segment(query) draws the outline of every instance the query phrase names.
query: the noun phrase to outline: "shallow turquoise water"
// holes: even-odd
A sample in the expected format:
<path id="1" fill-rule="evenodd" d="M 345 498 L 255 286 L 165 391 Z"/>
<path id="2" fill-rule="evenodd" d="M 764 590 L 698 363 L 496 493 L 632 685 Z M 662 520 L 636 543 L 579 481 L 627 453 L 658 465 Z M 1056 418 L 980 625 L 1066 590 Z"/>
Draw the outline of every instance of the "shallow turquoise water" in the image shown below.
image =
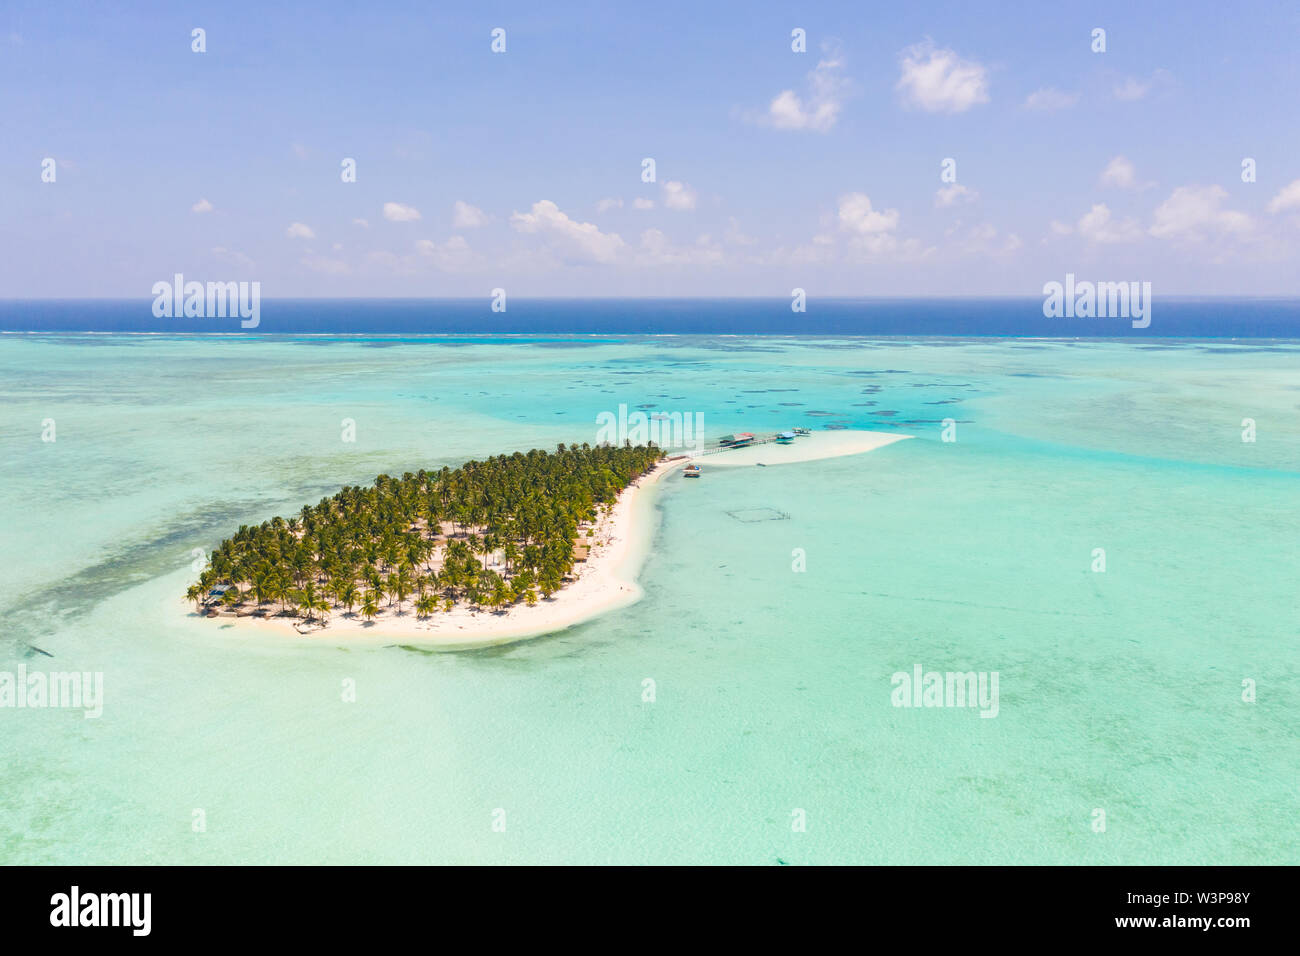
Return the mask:
<path id="1" fill-rule="evenodd" d="M 234 862 L 1297 863 L 1300 697 L 1295 600 L 1300 548 L 1300 344 L 673 338 L 498 343 L 0 335 L 0 520 L 1 668 L 102 670 L 107 701 L 98 721 L 69 710 L 0 710 L 0 862 Z M 712 470 L 699 482 L 667 481 L 642 603 L 560 634 L 499 649 L 451 654 L 240 637 L 183 614 L 192 548 L 210 547 L 240 524 L 295 510 L 346 484 L 514 449 L 596 439 L 596 415 L 623 404 L 702 413 L 710 433 L 833 424 L 894 429 L 918 436 L 867 455 L 784 467 Z M 1000 712 L 891 707 L 891 674 L 925 670 L 998 672 Z M 957 419 L 957 442 L 940 441 L 944 417 Z M 1241 442 L 1242 418 L 1256 420 L 1257 442 Z M 1093 548 L 1106 549 L 1106 573 L 1091 571 Z M 340 440 L 342 419 L 356 422 L 356 443 Z M 55 419 L 57 441 L 40 441 L 45 418 Z M 794 809 L 806 811 L 807 832 L 792 832 Z M 1258 700 L 1242 702 L 1244 679 L 1256 681 Z M 25 641 L 56 655 L 23 659 Z M 1093 810 L 1106 811 L 1106 831 L 1093 832 Z"/>

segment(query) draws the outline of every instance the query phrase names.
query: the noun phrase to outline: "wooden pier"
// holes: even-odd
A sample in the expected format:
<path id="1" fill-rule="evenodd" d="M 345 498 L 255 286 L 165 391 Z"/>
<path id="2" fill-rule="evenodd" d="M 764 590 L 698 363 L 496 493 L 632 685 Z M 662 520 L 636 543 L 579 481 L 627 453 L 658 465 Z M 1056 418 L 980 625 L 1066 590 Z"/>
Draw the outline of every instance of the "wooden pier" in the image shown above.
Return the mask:
<path id="1" fill-rule="evenodd" d="M 723 444 L 719 442 L 712 442 L 707 444 L 696 454 L 700 456 L 713 454 L 730 450 L 747 448 L 759 445 L 776 442 L 781 433 L 773 431 L 773 433 L 760 435 L 756 433 L 754 439 L 741 444 Z"/>

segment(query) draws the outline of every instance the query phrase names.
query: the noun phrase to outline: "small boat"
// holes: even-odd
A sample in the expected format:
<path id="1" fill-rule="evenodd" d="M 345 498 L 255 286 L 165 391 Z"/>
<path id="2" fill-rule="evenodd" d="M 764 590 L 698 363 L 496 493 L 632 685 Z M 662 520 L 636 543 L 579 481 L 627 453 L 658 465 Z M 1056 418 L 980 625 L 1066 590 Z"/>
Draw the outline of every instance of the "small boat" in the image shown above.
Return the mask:
<path id="1" fill-rule="evenodd" d="M 811 434 L 811 431 L 809 429 L 802 427 L 797 427 L 793 429 L 793 434 L 796 436 L 807 436 Z"/>
<path id="2" fill-rule="evenodd" d="M 792 431 L 779 432 L 776 438 L 777 443 L 786 444 L 793 443 L 796 434 Z"/>
<path id="3" fill-rule="evenodd" d="M 755 439 L 754 433 L 745 432 L 723 436 L 720 440 L 720 444 L 725 447 L 742 447 L 753 443 Z"/>
<path id="4" fill-rule="evenodd" d="M 698 478 L 700 475 L 700 466 L 693 464 L 687 466 L 684 470 L 684 477 L 693 478 Z"/>

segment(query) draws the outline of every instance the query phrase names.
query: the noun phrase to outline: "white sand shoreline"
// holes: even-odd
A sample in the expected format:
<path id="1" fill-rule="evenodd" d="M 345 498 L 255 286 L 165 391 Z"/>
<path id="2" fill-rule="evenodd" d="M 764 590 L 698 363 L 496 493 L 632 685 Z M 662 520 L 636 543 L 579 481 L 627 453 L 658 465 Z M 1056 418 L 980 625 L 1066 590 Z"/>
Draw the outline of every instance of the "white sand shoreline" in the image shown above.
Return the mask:
<path id="1" fill-rule="evenodd" d="M 849 430 L 813 433 L 790 445 L 768 444 L 693 458 L 687 456 L 663 462 L 628 486 L 589 535 L 595 543 L 586 561 L 575 565 L 575 577 L 549 600 L 541 600 L 534 606 L 516 605 L 501 613 L 458 605 L 449 612 L 440 611 L 423 620 L 415 616 L 412 599 L 403 604 L 401 615 L 387 609 L 370 624 L 358 615 L 331 614 L 326 626 L 300 630 L 301 621 L 290 617 L 220 616 L 225 635 L 248 637 L 254 630 L 302 640 L 384 644 L 405 643 L 454 649 L 500 644 L 560 631 L 638 601 L 644 592 L 636 581 L 655 532 L 654 502 L 659 481 L 670 473 L 695 460 L 706 475 L 712 468 L 786 464 L 864 453 L 912 436 L 887 433 Z"/>

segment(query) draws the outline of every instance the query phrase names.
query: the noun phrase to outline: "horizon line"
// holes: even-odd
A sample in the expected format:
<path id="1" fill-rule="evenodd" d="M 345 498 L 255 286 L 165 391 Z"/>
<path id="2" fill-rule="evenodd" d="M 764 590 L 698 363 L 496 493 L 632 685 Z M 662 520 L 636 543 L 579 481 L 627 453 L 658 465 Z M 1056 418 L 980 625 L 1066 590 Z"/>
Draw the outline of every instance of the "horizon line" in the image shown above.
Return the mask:
<path id="1" fill-rule="evenodd" d="M 598 296 L 531 295 L 511 295 L 511 301 L 601 302 L 614 301 L 772 301 L 788 303 L 790 295 L 692 295 L 670 296 L 612 295 Z M 992 294 L 862 295 L 850 294 L 806 295 L 807 299 L 842 301 L 957 301 L 980 300 L 1020 300 L 1041 301 L 1042 293 L 996 293 Z M 284 296 L 262 297 L 263 301 L 465 302 L 476 302 L 493 297 L 488 295 L 470 296 Z M 1160 299 L 1209 300 L 1300 300 L 1300 292 L 1294 293 L 1161 293 Z M 149 302 L 153 296 L 144 294 L 139 296 L 50 296 L 32 297 L 0 296 L 0 303 L 90 302 Z"/>

